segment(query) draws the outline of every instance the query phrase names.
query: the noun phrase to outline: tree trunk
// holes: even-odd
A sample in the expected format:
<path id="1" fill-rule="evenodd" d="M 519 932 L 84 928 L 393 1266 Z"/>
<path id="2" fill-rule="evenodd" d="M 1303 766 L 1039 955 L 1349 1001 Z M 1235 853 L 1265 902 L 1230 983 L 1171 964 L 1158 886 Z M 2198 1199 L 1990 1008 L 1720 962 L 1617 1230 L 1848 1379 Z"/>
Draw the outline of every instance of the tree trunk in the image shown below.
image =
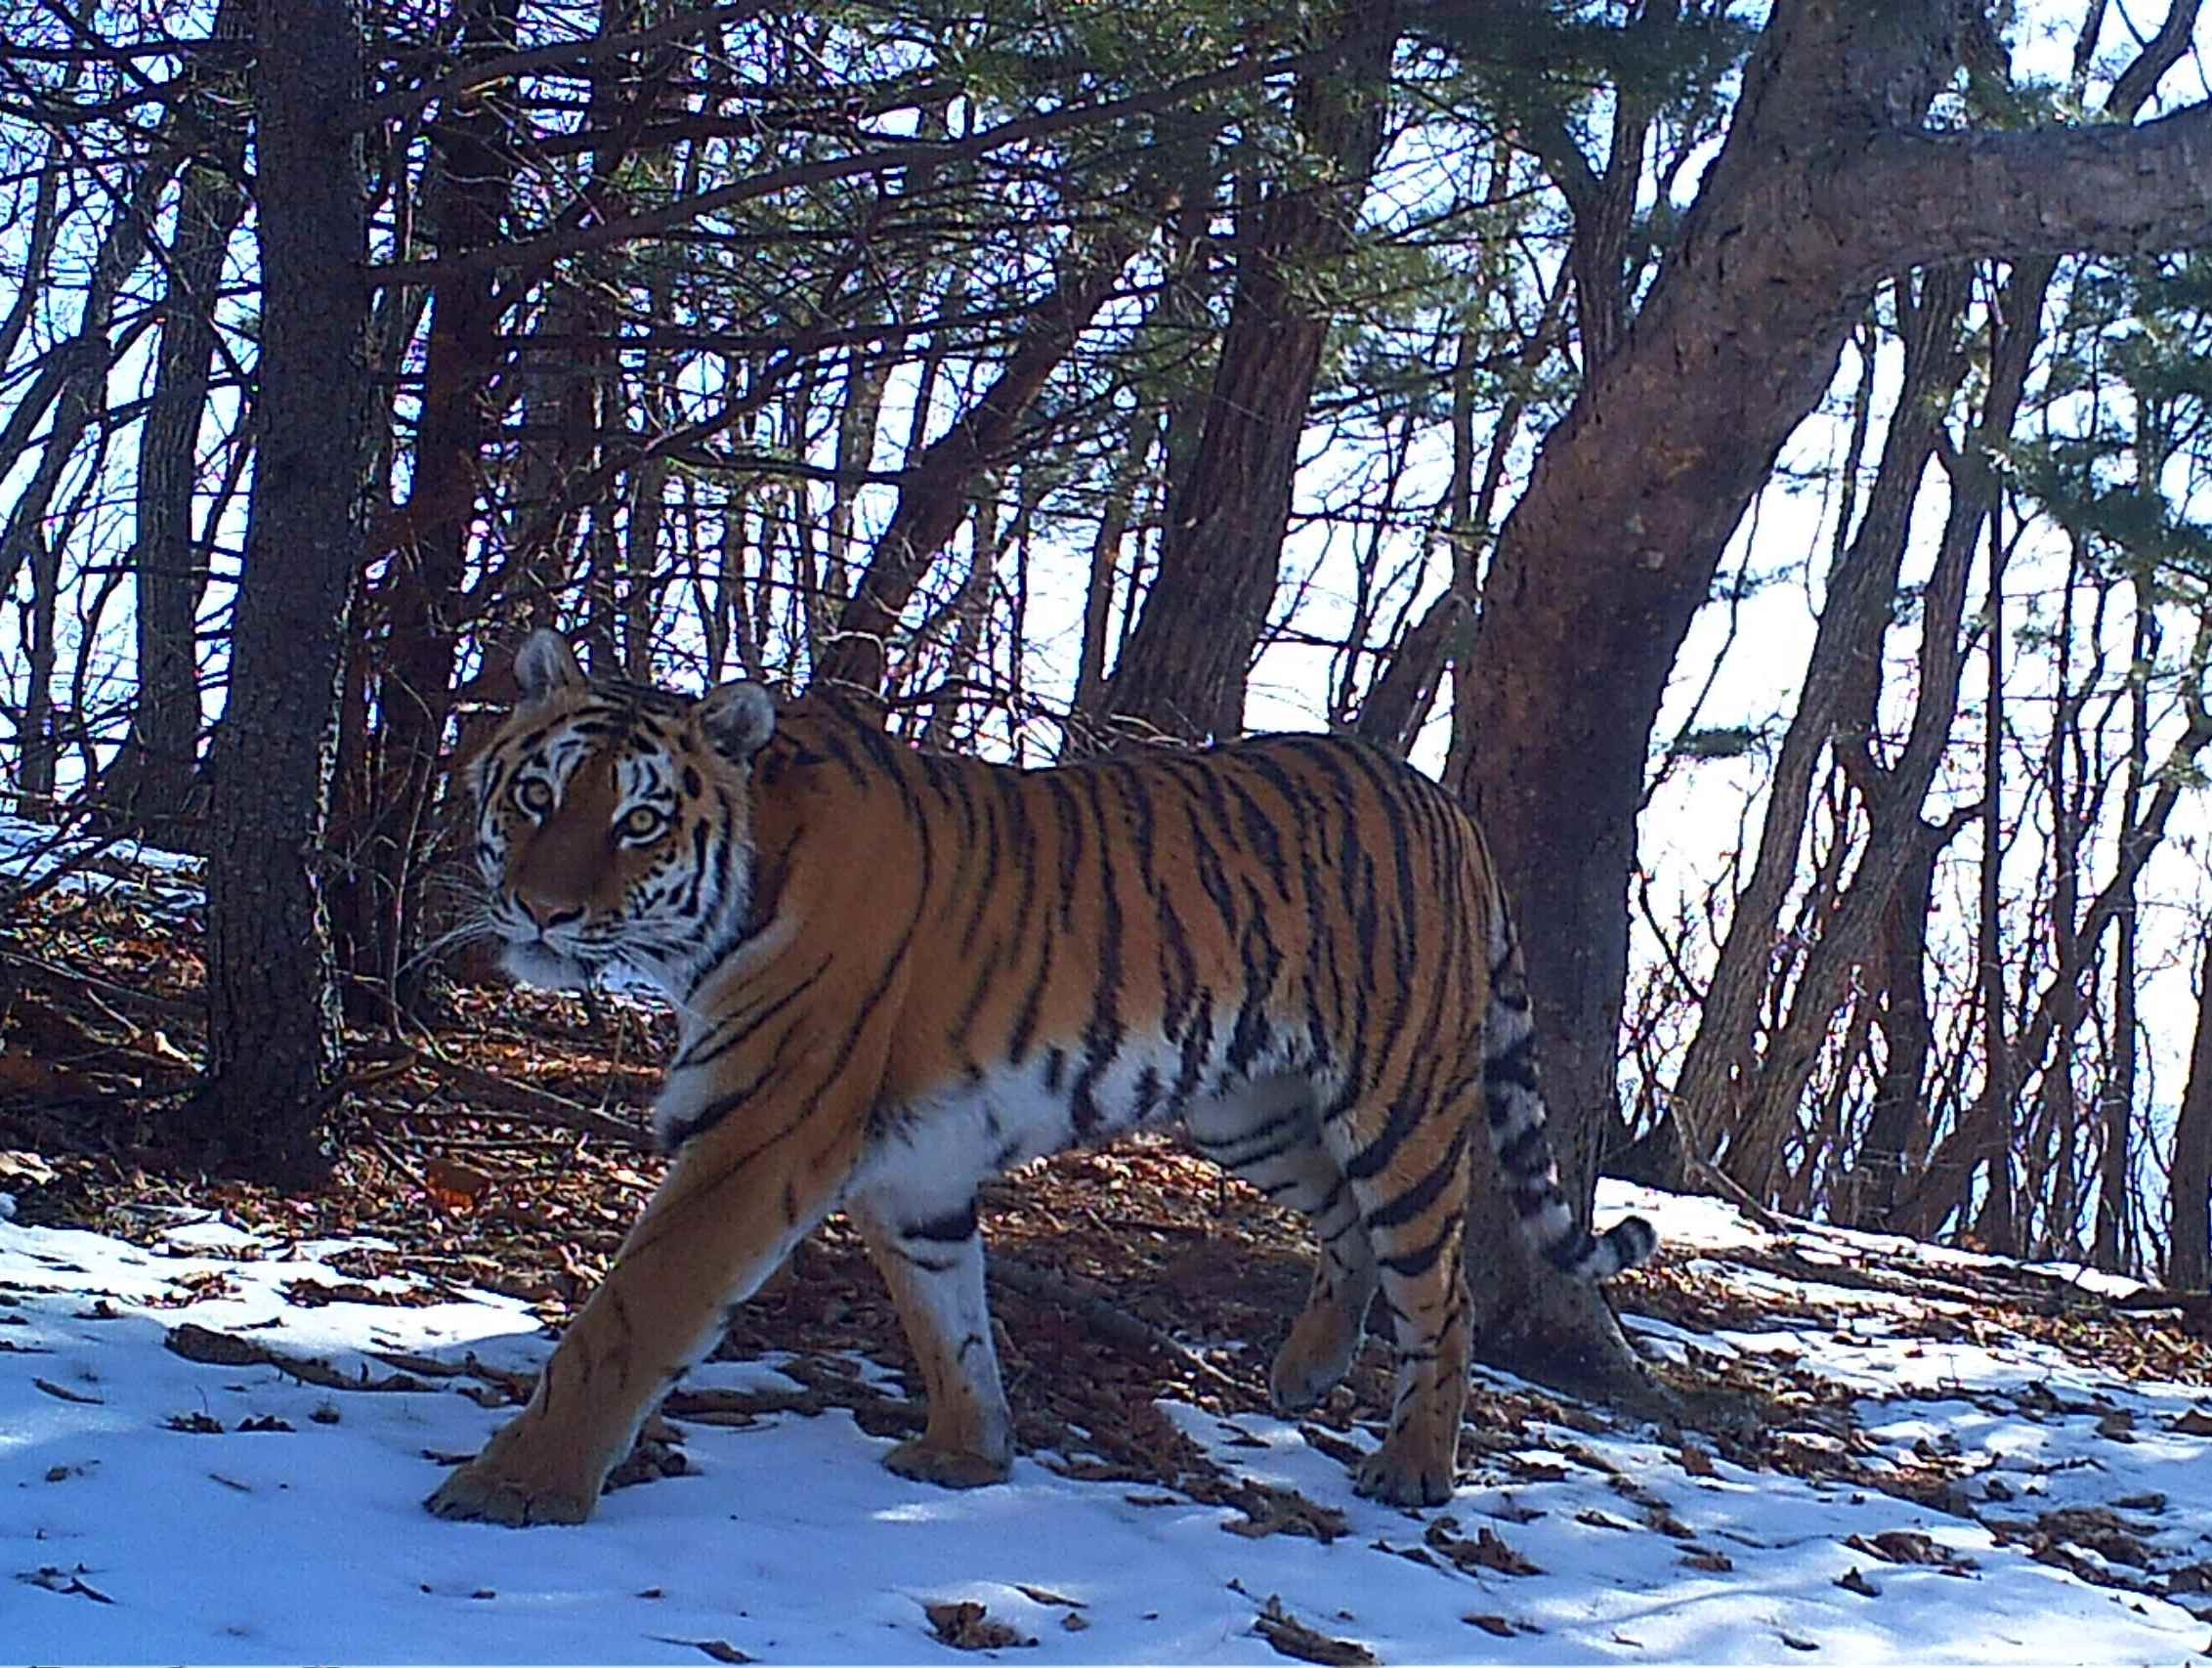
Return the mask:
<path id="1" fill-rule="evenodd" d="M 296 1187 L 323 1178 L 331 1161 L 324 1117 L 340 1042 L 317 864 L 325 825 L 338 683 L 355 573 L 366 536 L 367 421 L 370 398 L 362 141 L 348 129 L 363 84 L 362 29 L 357 0 L 259 0 L 255 74 L 262 329 L 259 370 L 261 438 L 238 594 L 228 704 L 214 745 L 208 884 L 208 1080 L 181 1113 L 183 1131 L 212 1168 Z"/>
<path id="2" fill-rule="evenodd" d="M 1142 244 L 1144 236 L 1132 226 L 1113 224 L 1077 243 L 1052 294 L 1042 301 L 1021 331 L 1020 339 L 980 400 L 905 469 L 896 506 L 814 672 L 816 682 L 847 685 L 872 695 L 881 693 L 898 621 L 929 566 L 965 519 L 975 480 L 1007 454 L 1020 423 L 1050 376 L 1120 285 L 1122 272 Z"/>
<path id="3" fill-rule="evenodd" d="M 2212 1257 L 2212 1206 L 2208 1206 L 2208 1193 L 2212 1193 L 2212 927 L 2205 928 L 2201 940 L 2197 983 L 2199 1000 L 2189 1077 L 2178 1112 L 2169 1180 L 2170 1241 L 2166 1279 L 2170 1288 L 2200 1291 L 2208 1285 L 2208 1257 Z"/>
<path id="4" fill-rule="evenodd" d="M 193 102 L 214 154 L 186 163 L 165 280 L 159 349 L 151 396 L 140 438 L 134 553 L 138 687 L 131 736 L 123 757 L 109 777 L 129 821 L 157 844 L 197 850 L 200 835 L 184 825 L 194 782 L 202 718 L 195 622 L 206 580 L 206 565 L 194 541 L 192 510 L 198 476 L 197 449 L 218 345 L 214 316 L 226 253 L 247 202 L 235 180 L 245 159 L 242 124 L 221 101 L 203 98 Z M 248 0 L 222 0 L 212 24 L 211 39 L 243 40 L 253 27 Z"/>
<path id="5" fill-rule="evenodd" d="M 1874 1091 L 1870 1118 L 1836 1219 L 1854 1226 L 1888 1229 L 1908 1167 L 1923 1157 L 1930 1129 L 1925 1087 L 1936 1039 L 1926 986 L 1927 929 L 1933 911 L 1935 871 L 1945 846 L 1965 823 L 1957 818 L 1944 826 L 1922 824 L 1913 849 L 1885 906 L 1877 977 L 1881 993 L 1880 1022 L 1886 1045 L 1884 1066 Z"/>
<path id="6" fill-rule="evenodd" d="M 1797 706 L 1776 757 L 1751 877 L 1733 903 L 1725 938 L 1669 1103 L 1671 1116 L 1683 1121 L 1691 1161 L 1714 1159 L 1719 1132 L 1741 1117 L 1751 1086 L 1735 1081 L 1766 992 L 1781 909 L 1799 874 L 1798 858 L 1816 769 L 1869 666 L 1879 667 L 1915 504 L 1928 464 L 1943 435 L 1943 420 L 1967 365 L 1955 339 L 1968 300 L 1970 270 L 1956 268 L 1931 275 L 1916 305 L 1900 287 L 1899 314 L 1906 321 L 1906 367 L 1864 517 L 1834 564 Z M 1753 1181 L 1731 1164 L 1738 1181 L 1756 1191 Z"/>
<path id="7" fill-rule="evenodd" d="M 1286 185 L 1239 217 L 1234 295 L 1196 454 L 1171 485 L 1158 573 L 1111 681 L 1107 711 L 1158 733 L 1197 739 L 1240 734 L 1248 671 L 1275 594 L 1298 451 L 1331 315 L 1314 296 L 1317 277 L 1353 248 L 1355 217 L 1368 190 L 1382 143 L 1394 37 L 1379 0 L 1346 0 L 1340 28 L 1352 43 L 1330 70 L 1300 79 L 1293 96 L 1303 150 L 1326 169 L 1325 183 Z"/>

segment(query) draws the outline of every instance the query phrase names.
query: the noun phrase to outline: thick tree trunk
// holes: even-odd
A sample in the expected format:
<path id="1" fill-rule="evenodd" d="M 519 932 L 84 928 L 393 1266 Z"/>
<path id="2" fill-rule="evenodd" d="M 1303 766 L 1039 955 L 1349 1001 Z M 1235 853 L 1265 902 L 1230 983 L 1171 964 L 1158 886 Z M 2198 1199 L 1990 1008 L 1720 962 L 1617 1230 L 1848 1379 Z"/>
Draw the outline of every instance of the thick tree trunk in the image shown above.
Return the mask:
<path id="1" fill-rule="evenodd" d="M 365 198 L 361 139 L 347 130 L 363 85 L 361 20 L 356 0 L 259 0 L 255 79 L 262 322 L 259 450 L 237 603 L 229 697 L 213 748 L 207 971 L 209 1076 L 180 1118 L 211 1167 L 295 1186 L 319 1180 L 330 1165 L 324 1119 L 338 1048 L 333 980 L 316 868 L 325 823 L 340 668 L 356 568 L 366 539 L 368 372 Z"/>
<path id="2" fill-rule="evenodd" d="M 1104 705 L 1111 713 L 1159 733 L 1194 739 L 1229 737 L 1241 732 L 1246 679 L 1276 588 L 1300 440 L 1330 321 L 1330 309 L 1315 300 L 1316 276 L 1348 253 L 1382 143 L 1394 34 L 1386 24 L 1390 9 L 1372 0 L 1349 0 L 1340 26 L 1350 43 L 1335 67 L 1300 80 L 1293 98 L 1304 150 L 1327 170 L 1325 183 L 1280 187 L 1239 219 L 1234 297 L 1196 453 L 1171 483 L 1159 570 L 1111 682 Z"/>

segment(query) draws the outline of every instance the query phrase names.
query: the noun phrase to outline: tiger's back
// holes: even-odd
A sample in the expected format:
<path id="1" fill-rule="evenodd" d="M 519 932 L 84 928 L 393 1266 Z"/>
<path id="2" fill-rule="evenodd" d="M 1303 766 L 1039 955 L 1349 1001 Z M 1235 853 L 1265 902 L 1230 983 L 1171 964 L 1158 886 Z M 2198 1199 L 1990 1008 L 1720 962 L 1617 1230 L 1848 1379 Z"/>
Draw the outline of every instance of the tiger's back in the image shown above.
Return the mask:
<path id="1" fill-rule="evenodd" d="M 992 1347 L 974 1202 L 978 1181 L 1013 1163 L 1179 1117 L 1203 1151 L 1313 1220 L 1321 1249 L 1313 1289 L 1270 1378 L 1280 1407 L 1309 1406 L 1343 1375 L 1378 1289 L 1394 1328 L 1399 1379 L 1389 1435 L 1358 1471 L 1361 1490 L 1414 1505 L 1447 1498 L 1468 1356 L 1462 1251 L 1471 1130 L 1486 1127 L 1525 1230 L 1562 1267 L 1600 1278 L 1649 1252 L 1650 1229 L 1632 1219 L 1595 1241 L 1576 1225 L 1557 1188 L 1534 1069 L 1525 984 L 1494 869 L 1476 827 L 1434 783 L 1353 741 L 1302 735 L 1027 772 L 916 752 L 826 704 L 718 712 L 716 693 L 677 717 L 592 693 L 555 639 L 545 694 L 503 736 L 550 761 L 560 736 L 586 732 L 603 783 L 548 763 L 542 821 L 493 834 L 500 781 L 530 780 L 531 766 L 487 767 L 488 876 L 512 902 L 506 934 L 523 960 L 605 955 L 659 980 L 685 1018 L 656 1122 L 677 1164 L 545 1375 L 587 1393 L 529 1411 L 431 1502 L 458 1516 L 568 1516 L 624 1446 L 653 1390 L 707 1342 L 714 1321 L 832 1207 L 858 1220 L 896 1299 L 930 1394 L 929 1429 L 888 1458 L 896 1470 L 954 1485 L 998 1479 L 1011 1461 L 1011 1427 Z M 559 827 L 569 804 L 599 830 L 617 829 L 666 781 L 680 789 L 656 859 L 614 906 L 606 869 L 626 850 Z M 630 1293 L 664 1293 L 681 1267 L 698 1300 L 646 1334 Z M 559 886 L 531 856 L 547 839 L 566 840 L 568 878 Z M 612 1376 L 637 1388 L 590 1402 Z"/>

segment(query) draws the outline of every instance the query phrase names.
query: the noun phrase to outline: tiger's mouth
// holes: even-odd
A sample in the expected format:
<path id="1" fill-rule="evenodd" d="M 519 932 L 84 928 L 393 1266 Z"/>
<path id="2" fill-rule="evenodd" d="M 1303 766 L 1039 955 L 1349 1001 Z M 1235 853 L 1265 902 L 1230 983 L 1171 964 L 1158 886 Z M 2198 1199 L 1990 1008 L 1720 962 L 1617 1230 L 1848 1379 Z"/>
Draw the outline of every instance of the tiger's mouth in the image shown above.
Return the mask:
<path id="1" fill-rule="evenodd" d="M 596 970 L 595 964 L 559 950 L 541 939 L 509 940 L 501 959 L 510 975 L 527 984 L 551 990 L 581 990 L 591 986 Z"/>

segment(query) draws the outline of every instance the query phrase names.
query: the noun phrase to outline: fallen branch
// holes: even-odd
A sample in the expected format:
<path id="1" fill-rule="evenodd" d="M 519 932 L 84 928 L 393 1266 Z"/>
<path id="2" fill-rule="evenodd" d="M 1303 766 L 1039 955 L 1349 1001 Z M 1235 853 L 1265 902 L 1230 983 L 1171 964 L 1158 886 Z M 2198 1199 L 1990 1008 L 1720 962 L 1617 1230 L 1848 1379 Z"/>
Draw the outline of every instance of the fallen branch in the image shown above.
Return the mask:
<path id="1" fill-rule="evenodd" d="M 1133 1315 L 1102 1294 L 1084 1290 L 1070 1278 L 997 1254 L 986 1262 L 992 1280 L 1034 1300 L 1055 1304 L 1076 1313 L 1095 1333 L 1125 1346 L 1157 1352 L 1181 1363 L 1212 1382 L 1249 1400 L 1255 1388 L 1223 1371 L 1188 1345 Z"/>
<path id="2" fill-rule="evenodd" d="M 408 1049 L 409 1065 L 469 1099 L 523 1122 L 556 1127 L 593 1135 L 640 1150 L 651 1150 L 654 1144 L 648 1133 L 635 1125 L 531 1085 L 444 1056 L 417 1049 Z"/>

